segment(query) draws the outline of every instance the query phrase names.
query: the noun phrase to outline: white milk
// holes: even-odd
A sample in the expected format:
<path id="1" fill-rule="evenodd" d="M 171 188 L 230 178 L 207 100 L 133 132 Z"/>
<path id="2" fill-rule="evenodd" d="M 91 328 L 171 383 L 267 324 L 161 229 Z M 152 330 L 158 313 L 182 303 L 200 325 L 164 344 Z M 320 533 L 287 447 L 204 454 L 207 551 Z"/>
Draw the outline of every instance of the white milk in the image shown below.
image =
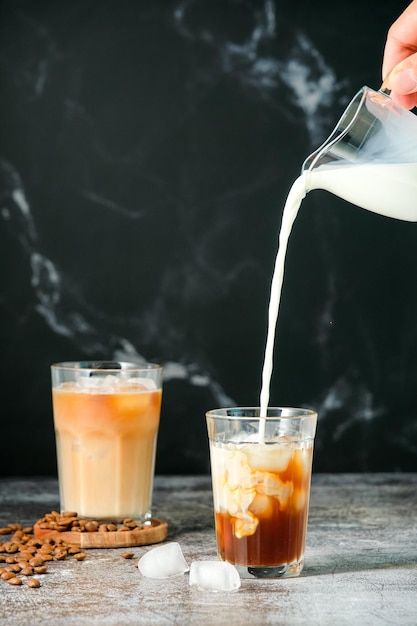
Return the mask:
<path id="1" fill-rule="evenodd" d="M 324 189 L 358 206 L 382 215 L 408 221 L 417 221 L 417 163 L 402 163 L 386 164 L 371 163 L 360 165 L 344 165 L 328 167 L 319 167 L 308 174 L 307 190 L 318 189 Z"/>
<path id="2" fill-rule="evenodd" d="M 318 168 L 309 172 L 304 172 L 294 183 L 287 198 L 283 213 L 279 241 L 279 247 L 272 281 L 268 317 L 268 328 L 262 375 L 262 385 L 260 397 L 260 416 L 265 417 L 268 408 L 271 378 L 273 365 L 273 354 L 276 325 L 279 309 L 284 272 L 285 255 L 292 226 L 304 197 L 308 191 L 315 189 L 324 189 L 354 204 L 379 214 L 408 221 L 417 221 L 417 163 L 389 164 L 378 164 L 373 163 L 360 165 L 344 165 Z M 261 419 L 259 441 L 263 440 L 265 423 Z"/>
<path id="3" fill-rule="evenodd" d="M 303 198 L 306 196 L 306 174 L 302 174 L 294 183 L 288 195 L 283 213 L 279 239 L 279 245 L 271 287 L 269 308 L 268 315 L 268 329 L 262 376 L 262 385 L 260 397 L 260 416 L 265 418 L 269 400 L 270 386 L 273 364 L 273 358 L 275 331 L 280 302 L 284 271 L 284 267 L 287 245 L 293 223 L 296 217 Z M 264 423 L 261 422 L 259 436 L 261 442 L 264 437 Z"/>

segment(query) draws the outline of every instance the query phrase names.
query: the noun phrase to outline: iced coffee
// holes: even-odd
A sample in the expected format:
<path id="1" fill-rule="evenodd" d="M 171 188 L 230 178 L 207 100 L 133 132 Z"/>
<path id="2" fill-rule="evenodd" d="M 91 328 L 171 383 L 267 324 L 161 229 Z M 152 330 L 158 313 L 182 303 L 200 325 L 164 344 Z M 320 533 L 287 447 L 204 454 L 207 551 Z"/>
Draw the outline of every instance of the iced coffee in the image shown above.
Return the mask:
<path id="1" fill-rule="evenodd" d="M 52 366 L 54 423 L 55 427 L 61 509 L 77 512 L 79 516 L 97 519 L 122 519 L 128 517 L 144 521 L 150 518 L 157 436 L 159 424 L 161 403 L 162 368 L 152 364 L 106 363 L 60 363 Z"/>
<path id="2" fill-rule="evenodd" d="M 307 526 L 314 436 L 317 416 L 315 412 L 302 409 L 271 409 L 266 418 L 256 417 L 257 409 L 224 409 L 209 412 L 207 416 L 210 444 L 211 466 L 217 545 L 220 558 L 235 565 L 242 576 L 267 577 L 282 577 L 297 576 L 303 569 Z"/>

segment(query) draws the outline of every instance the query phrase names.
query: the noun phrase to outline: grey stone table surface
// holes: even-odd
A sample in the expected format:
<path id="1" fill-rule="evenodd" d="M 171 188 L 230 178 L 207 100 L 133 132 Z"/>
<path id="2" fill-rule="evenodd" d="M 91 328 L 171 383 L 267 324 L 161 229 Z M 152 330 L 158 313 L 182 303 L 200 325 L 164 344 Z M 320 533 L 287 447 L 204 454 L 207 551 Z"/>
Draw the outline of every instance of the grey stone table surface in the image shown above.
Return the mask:
<path id="1" fill-rule="evenodd" d="M 17 626 L 26 625 L 139 625 L 165 626 L 190 624 L 228 626 L 251 624 L 268 625 L 402 625 L 417 625 L 417 474 L 324 474 L 313 476 L 305 569 L 299 578 L 280 580 L 243 580 L 241 588 L 233 593 L 202 591 L 189 586 L 187 574 L 162 581 L 142 577 L 133 561 L 122 558 L 123 548 L 89 550 L 83 563 L 70 559 L 52 562 L 39 588 L 13 587 L 0 580 L 0 624 Z M 177 477 L 156 476 L 154 495 L 154 514 L 170 523 L 167 541 L 179 541 L 188 562 L 216 558 L 211 485 L 209 476 Z M 47 512 L 59 508 L 57 480 L 50 478 L 0 479 L 0 527 L 17 521 L 29 526 Z M 153 546 L 132 549 L 136 560 Z"/>

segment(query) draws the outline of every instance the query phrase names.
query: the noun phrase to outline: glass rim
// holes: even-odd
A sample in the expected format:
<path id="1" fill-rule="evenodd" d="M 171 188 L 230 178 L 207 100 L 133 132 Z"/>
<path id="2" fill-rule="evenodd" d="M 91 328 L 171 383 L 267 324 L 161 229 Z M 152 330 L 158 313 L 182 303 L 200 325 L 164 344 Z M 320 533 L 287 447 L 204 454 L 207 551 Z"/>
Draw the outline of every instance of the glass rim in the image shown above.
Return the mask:
<path id="1" fill-rule="evenodd" d="M 266 420 L 289 419 L 318 418 L 318 413 L 316 410 L 308 408 L 284 406 L 268 406 L 267 411 L 267 415 L 262 417 L 260 415 L 260 407 L 248 406 L 244 406 L 240 407 L 220 408 L 210 410 L 206 412 L 206 417 L 211 418 L 227 420 L 234 420 L 238 419 L 243 420 Z M 254 415 L 245 415 L 241 413 L 247 411 L 253 411 Z M 276 411 L 278 414 L 270 414 L 271 411 Z"/>
<path id="2" fill-rule="evenodd" d="M 104 360 L 89 361 L 69 361 L 57 362 L 50 365 L 51 369 L 70 371 L 96 372 L 117 372 L 126 371 L 130 372 L 151 371 L 163 370 L 163 366 L 159 364 L 151 362 Z"/>

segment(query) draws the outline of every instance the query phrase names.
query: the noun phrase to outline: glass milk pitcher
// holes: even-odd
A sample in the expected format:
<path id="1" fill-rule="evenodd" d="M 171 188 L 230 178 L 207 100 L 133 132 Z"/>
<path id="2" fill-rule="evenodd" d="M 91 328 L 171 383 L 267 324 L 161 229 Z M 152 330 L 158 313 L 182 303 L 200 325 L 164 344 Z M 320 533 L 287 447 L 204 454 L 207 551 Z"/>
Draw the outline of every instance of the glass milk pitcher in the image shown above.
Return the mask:
<path id="1" fill-rule="evenodd" d="M 305 160 L 302 169 L 306 179 L 306 190 L 324 189 L 356 205 L 379 214 L 408 221 L 417 221 L 417 116 L 394 102 L 386 92 L 373 90 L 364 86 L 355 96 L 348 106 L 330 137 L 314 152 Z"/>

